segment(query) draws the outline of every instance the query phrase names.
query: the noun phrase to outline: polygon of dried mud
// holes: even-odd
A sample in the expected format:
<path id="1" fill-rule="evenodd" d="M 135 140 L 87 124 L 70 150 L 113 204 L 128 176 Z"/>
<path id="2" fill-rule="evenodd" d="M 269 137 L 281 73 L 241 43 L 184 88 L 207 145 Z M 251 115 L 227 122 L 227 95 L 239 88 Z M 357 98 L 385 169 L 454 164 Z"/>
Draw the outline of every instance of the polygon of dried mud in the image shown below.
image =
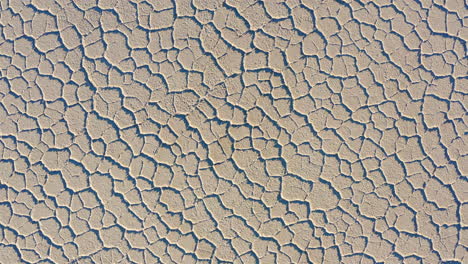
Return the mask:
<path id="1" fill-rule="evenodd" d="M 467 130 L 468 62 L 467 58 L 468 10 L 464 0 L 262 0 L 0 0 L 0 263 L 347 263 L 468 263 L 468 165 Z"/>

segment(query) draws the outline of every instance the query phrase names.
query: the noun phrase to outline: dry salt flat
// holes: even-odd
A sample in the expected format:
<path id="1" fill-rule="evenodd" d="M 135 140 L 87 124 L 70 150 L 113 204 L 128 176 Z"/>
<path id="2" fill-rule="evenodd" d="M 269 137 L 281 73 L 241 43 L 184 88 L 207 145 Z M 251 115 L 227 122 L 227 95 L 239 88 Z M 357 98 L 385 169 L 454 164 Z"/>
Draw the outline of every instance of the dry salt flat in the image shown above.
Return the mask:
<path id="1" fill-rule="evenodd" d="M 468 263 L 468 114 L 468 8 L 464 0 L 172 0 L 0 0 L 0 263 L 412 263 Z"/>

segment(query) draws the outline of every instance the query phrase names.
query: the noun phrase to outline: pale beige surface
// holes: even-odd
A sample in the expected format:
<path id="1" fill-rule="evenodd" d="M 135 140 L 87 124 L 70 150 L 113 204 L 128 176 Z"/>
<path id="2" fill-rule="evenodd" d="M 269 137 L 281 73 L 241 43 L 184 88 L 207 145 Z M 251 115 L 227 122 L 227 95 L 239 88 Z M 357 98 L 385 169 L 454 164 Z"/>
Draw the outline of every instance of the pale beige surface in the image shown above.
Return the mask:
<path id="1" fill-rule="evenodd" d="M 467 123 L 468 63 L 467 59 L 468 13 L 464 0 L 407 1 L 247 0 L 0 0 L 0 263 L 266 263 L 468 263 L 468 172 Z"/>

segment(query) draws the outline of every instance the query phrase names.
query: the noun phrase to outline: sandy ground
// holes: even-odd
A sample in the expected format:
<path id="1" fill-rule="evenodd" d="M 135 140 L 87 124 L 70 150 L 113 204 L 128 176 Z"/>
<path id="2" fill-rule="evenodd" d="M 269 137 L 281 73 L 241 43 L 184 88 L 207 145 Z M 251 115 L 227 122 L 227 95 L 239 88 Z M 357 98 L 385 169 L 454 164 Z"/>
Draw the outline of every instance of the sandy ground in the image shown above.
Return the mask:
<path id="1" fill-rule="evenodd" d="M 467 136 L 468 56 L 468 9 L 463 0 L 378 0 L 374 1 L 280 0 L 0 0 L 0 263 L 320 263 L 468 263 L 468 159 Z"/>

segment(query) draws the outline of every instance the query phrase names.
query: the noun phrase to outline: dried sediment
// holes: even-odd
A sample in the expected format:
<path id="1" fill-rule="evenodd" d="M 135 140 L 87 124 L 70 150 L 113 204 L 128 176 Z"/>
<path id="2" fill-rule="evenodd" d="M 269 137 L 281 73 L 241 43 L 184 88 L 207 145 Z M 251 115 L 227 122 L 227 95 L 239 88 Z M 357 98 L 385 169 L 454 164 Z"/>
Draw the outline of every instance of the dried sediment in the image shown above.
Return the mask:
<path id="1" fill-rule="evenodd" d="M 6 0 L 0 2 L 0 263 L 10 263 L 50 261 L 56 263 L 193 263 L 197 262 L 272 263 L 438 263 L 448 261 L 467 262 L 468 169 L 466 113 L 467 77 L 467 9 L 463 1 L 324 1 L 146 0 Z"/>

